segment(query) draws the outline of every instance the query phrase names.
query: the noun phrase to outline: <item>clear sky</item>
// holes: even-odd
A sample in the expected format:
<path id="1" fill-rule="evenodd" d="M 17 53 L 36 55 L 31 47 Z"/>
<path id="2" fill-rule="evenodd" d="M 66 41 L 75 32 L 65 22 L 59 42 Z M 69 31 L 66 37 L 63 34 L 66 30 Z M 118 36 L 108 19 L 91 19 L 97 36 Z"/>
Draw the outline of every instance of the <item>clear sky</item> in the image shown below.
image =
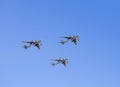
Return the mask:
<path id="1" fill-rule="evenodd" d="M 0 87 L 120 87 L 120 0 L 0 0 Z M 79 34 L 81 35 L 79 43 L 75 46 L 73 43 L 69 43 L 62 45 L 57 43 L 62 39 L 58 36 L 77 35 Z M 21 41 L 28 40 L 38 40 L 42 40 L 43 44 L 40 50 L 36 48 L 30 48 L 26 50 L 22 48 L 23 44 Z M 49 59 L 55 58 L 59 58 L 62 57 L 69 57 L 69 62 L 66 68 L 62 65 L 58 65 L 54 67 L 50 66 L 51 60 Z"/>

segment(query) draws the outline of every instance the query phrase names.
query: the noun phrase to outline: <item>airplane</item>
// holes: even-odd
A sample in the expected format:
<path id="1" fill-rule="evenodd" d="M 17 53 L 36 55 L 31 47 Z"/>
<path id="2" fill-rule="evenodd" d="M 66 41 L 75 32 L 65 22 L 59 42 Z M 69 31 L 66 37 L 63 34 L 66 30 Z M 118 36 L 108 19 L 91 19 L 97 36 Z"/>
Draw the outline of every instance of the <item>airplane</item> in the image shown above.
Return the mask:
<path id="1" fill-rule="evenodd" d="M 23 41 L 21 42 L 28 43 L 30 45 L 28 46 L 26 45 L 22 46 L 26 49 L 31 46 L 34 46 L 38 48 L 39 50 L 40 48 L 40 47 L 42 44 L 41 40 L 35 41 L 31 40 L 33 41 Z"/>
<path id="2" fill-rule="evenodd" d="M 62 36 L 59 38 L 66 38 L 67 39 L 66 43 L 68 41 L 72 41 L 76 46 L 77 44 L 77 43 L 79 40 L 80 35 L 74 36 L 68 35 L 70 36 Z M 62 45 L 64 42 L 61 42 Z"/>
<path id="3" fill-rule="evenodd" d="M 53 61 L 57 61 L 50 64 L 52 65 L 53 66 L 54 66 L 61 63 L 62 64 L 66 67 L 66 65 L 68 62 L 68 58 L 64 58 L 66 59 L 50 59 Z"/>

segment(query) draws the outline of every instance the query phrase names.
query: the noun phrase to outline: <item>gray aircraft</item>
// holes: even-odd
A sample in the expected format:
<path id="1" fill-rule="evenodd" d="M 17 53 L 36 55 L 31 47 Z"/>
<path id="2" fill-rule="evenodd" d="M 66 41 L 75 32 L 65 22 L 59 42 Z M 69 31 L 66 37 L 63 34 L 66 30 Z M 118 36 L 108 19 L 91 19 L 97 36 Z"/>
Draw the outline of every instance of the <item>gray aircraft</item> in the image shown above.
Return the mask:
<path id="1" fill-rule="evenodd" d="M 52 61 L 56 61 L 50 64 L 53 66 L 54 66 L 58 64 L 62 64 L 66 67 L 67 62 L 68 64 L 68 58 L 64 58 L 66 59 L 63 58 L 61 59 L 51 59 Z"/>
<path id="2" fill-rule="evenodd" d="M 74 36 L 68 35 L 70 36 L 62 36 L 59 38 L 64 38 L 68 40 L 66 41 L 64 41 L 58 42 L 64 45 L 66 42 L 70 41 L 74 43 L 76 46 L 77 44 L 77 43 L 79 40 L 80 35 Z"/>
<path id="3" fill-rule="evenodd" d="M 22 46 L 26 49 L 29 47 L 34 46 L 38 48 L 39 50 L 40 48 L 40 47 L 42 44 L 41 40 L 35 41 L 31 40 L 33 41 L 22 41 L 22 42 L 30 44 L 28 46 L 26 45 Z"/>

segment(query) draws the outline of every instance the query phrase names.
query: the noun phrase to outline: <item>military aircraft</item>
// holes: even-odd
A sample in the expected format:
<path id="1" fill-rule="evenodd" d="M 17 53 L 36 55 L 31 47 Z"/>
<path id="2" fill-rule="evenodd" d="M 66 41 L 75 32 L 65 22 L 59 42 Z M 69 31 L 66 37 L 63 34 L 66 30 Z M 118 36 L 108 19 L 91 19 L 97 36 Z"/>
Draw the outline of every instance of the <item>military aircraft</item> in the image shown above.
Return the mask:
<path id="1" fill-rule="evenodd" d="M 77 44 L 77 43 L 79 40 L 80 35 L 74 36 L 68 35 L 70 36 L 62 36 L 59 38 L 66 38 L 68 40 L 65 42 L 72 41 L 76 46 Z M 61 44 L 62 44 L 66 41 L 63 42 L 62 40 Z"/>
<path id="2" fill-rule="evenodd" d="M 34 46 L 38 48 L 39 50 L 40 48 L 40 47 L 42 44 L 41 40 L 35 41 L 31 40 L 33 41 L 23 41 L 21 42 L 28 43 L 30 45 L 28 46 L 26 45 L 22 46 L 26 49 L 31 46 Z"/>
<path id="3" fill-rule="evenodd" d="M 66 65 L 68 62 L 68 58 L 63 59 L 65 58 L 61 59 L 51 59 L 52 61 L 56 61 L 50 64 L 53 66 L 54 66 L 61 63 L 62 64 L 66 67 Z"/>

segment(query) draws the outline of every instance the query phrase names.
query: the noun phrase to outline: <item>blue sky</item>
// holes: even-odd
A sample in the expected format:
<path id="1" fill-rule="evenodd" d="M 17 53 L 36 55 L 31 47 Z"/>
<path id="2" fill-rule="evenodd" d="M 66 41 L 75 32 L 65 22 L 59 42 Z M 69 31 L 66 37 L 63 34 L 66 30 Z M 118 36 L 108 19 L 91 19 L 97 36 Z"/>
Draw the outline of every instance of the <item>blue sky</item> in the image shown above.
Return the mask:
<path id="1" fill-rule="evenodd" d="M 0 62 L 0 87 L 120 87 L 120 27 L 120 9 L 119 0 L 99 0 L 101 1 L 95 0 L 0 0 L 0 32 L 1 42 L 0 49 L 1 47 Z M 69 35 L 77 35 L 81 34 L 80 41 L 76 46 L 72 43 L 68 43 L 64 45 L 60 45 L 58 42 L 62 39 L 58 36 Z M 21 41 L 26 40 L 37 40 L 41 39 L 43 43 L 40 51 L 35 48 L 31 48 L 26 50 L 22 48 L 23 44 Z M 50 59 L 54 58 L 58 58 L 60 57 L 69 57 L 69 62 L 66 68 L 64 66 L 60 65 L 53 67 L 49 64 L 51 63 Z"/>

